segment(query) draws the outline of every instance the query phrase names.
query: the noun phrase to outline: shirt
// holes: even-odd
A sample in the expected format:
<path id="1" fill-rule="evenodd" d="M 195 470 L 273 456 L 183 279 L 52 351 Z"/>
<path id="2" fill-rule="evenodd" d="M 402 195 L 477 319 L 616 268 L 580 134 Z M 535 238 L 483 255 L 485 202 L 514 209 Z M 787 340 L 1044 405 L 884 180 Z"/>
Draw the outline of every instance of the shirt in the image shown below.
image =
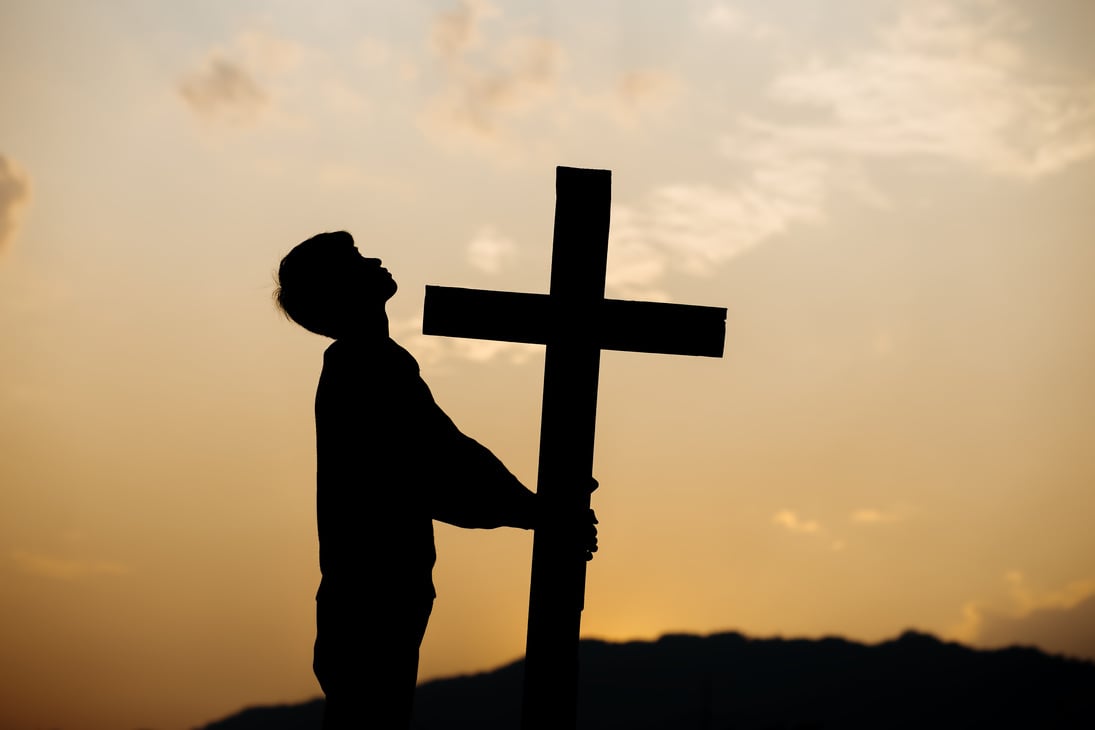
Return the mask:
<path id="1" fill-rule="evenodd" d="M 315 402 L 317 445 L 317 515 L 321 569 L 325 585 L 363 588 L 381 598 L 394 592 L 433 596 L 432 569 L 436 558 L 432 519 L 470 528 L 533 527 L 535 497 L 489 450 L 460 431 L 436 403 L 412 355 L 385 336 L 337 339 L 326 351 Z"/>

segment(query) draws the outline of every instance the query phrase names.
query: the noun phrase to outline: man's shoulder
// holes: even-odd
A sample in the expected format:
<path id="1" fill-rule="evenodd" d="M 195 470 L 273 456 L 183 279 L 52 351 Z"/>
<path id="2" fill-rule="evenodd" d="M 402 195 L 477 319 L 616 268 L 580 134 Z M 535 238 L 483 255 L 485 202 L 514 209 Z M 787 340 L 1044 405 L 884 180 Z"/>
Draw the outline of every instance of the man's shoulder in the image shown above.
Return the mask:
<path id="1" fill-rule="evenodd" d="M 367 367 L 374 369 L 413 370 L 416 374 L 419 370 L 418 363 L 410 353 L 390 338 L 346 338 L 333 341 L 324 352 L 324 367 L 338 368 L 349 365 L 355 367 Z"/>
<path id="2" fill-rule="evenodd" d="M 333 341 L 326 349 L 324 353 L 324 361 L 331 361 L 382 356 L 382 348 L 381 343 L 373 339 L 357 338 L 341 338 Z"/>

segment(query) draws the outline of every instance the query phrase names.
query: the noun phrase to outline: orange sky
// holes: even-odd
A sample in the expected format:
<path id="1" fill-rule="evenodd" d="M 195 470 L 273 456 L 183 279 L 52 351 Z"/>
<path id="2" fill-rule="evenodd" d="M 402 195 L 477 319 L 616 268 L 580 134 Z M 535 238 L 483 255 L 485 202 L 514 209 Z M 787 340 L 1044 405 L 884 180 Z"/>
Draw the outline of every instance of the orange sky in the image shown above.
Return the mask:
<path id="1" fill-rule="evenodd" d="M 1095 659 L 1095 448 L 1095 255 L 1091 190 L 1095 188 L 1095 18 L 1087 0 L 848 0 L 700 0 L 641 3 L 436 2 L 386 7 L 346 3 L 111 2 L 7 2 L 0 25 L 0 727 L 188 729 L 254 703 L 303 700 L 319 693 L 310 669 L 316 565 L 312 399 L 325 341 L 286 322 L 271 306 L 272 270 L 291 245 L 321 230 L 346 229 L 393 271 L 402 288 L 390 305 L 393 335 L 417 356 L 441 406 L 531 485 L 535 477 L 543 355 L 539 348 L 422 337 L 419 324 L 424 284 L 541 292 L 548 287 L 555 165 L 606 168 L 615 173 L 608 295 L 728 307 L 727 352 L 722 361 L 606 352 L 602 361 L 596 461 L 601 550 L 589 571 L 585 635 L 621 639 L 679 631 L 884 639 L 912 627 L 982 646 L 1021 642 Z M 438 525 L 437 604 L 422 651 L 422 678 L 493 668 L 523 652 L 531 536 L 518 531 L 464 531 Z"/>

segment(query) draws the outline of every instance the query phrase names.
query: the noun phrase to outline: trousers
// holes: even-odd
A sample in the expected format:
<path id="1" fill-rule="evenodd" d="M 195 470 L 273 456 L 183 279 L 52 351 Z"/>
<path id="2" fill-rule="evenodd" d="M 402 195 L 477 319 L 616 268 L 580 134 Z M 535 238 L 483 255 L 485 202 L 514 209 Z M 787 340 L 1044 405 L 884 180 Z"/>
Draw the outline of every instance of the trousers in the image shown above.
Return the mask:
<path id="1" fill-rule="evenodd" d="M 410 727 L 417 679 L 420 647 L 432 609 L 433 596 L 372 596 L 366 601 L 348 591 L 325 589 L 322 583 L 317 598 L 316 620 L 317 628 L 314 650 L 313 669 L 326 698 L 322 730 L 361 730 L 368 728 L 403 730 Z"/>

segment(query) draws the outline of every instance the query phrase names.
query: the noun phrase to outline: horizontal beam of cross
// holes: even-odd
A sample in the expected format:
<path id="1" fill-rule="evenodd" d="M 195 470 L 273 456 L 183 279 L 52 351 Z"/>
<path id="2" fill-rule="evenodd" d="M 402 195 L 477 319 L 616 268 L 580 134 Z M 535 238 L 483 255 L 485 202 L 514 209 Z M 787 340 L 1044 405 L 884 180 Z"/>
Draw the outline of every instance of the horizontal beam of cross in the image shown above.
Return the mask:
<path id="1" fill-rule="evenodd" d="M 609 350 L 712 357 L 723 357 L 727 308 L 650 302 L 604 299 L 599 307 L 599 348 Z M 423 334 L 534 344 L 548 344 L 552 328 L 552 305 L 549 295 L 481 290 L 427 285 L 425 298 Z"/>

